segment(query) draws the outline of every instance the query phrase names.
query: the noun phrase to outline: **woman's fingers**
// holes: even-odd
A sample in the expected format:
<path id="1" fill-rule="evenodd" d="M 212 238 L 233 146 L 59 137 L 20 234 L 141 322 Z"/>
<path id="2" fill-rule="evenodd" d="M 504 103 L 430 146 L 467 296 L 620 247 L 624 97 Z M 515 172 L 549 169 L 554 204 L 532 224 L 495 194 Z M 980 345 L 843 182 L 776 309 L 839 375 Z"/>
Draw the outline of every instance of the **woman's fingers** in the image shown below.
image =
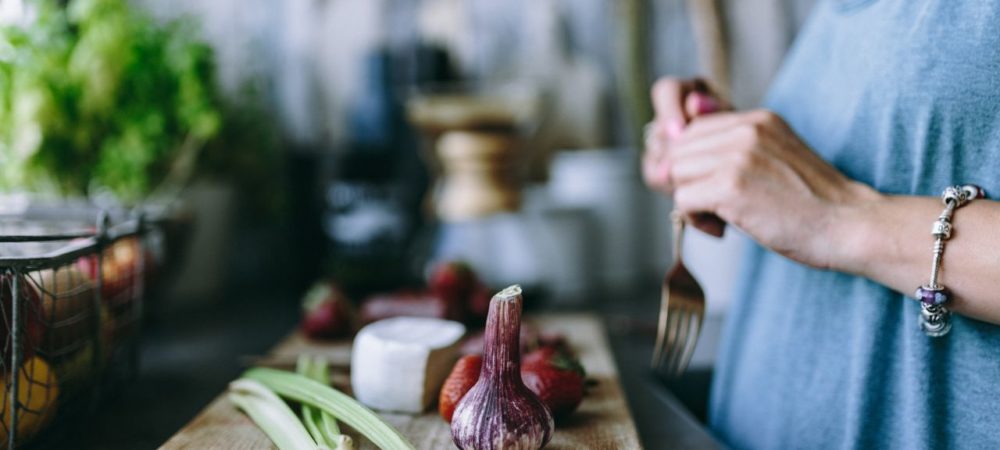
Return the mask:
<path id="1" fill-rule="evenodd" d="M 684 81 L 672 78 L 661 78 L 655 82 L 651 90 L 651 97 L 655 113 L 655 123 L 664 129 L 668 134 L 673 132 L 672 128 L 676 127 L 679 132 L 687 121 L 683 106 L 684 97 L 691 87 L 689 81 Z"/>
<path id="2" fill-rule="evenodd" d="M 726 193 L 722 181 L 712 177 L 707 177 L 693 182 L 676 186 L 674 193 L 674 208 L 687 216 L 692 218 L 700 214 L 712 213 L 718 216 L 720 207 L 725 199 Z"/>
<path id="3" fill-rule="evenodd" d="M 674 208 L 685 216 L 686 220 L 694 227 L 711 236 L 722 237 L 726 227 L 726 219 L 718 215 L 719 207 L 725 199 L 723 195 L 715 188 L 719 182 L 712 177 L 708 177 L 696 182 L 677 186 L 674 192 Z"/>
<path id="4" fill-rule="evenodd" d="M 669 166 L 669 180 L 673 186 L 682 186 L 710 176 L 722 169 L 733 166 L 737 161 L 740 156 L 734 152 L 727 152 L 723 150 L 707 153 L 700 153 L 684 158 L 676 160 L 672 160 Z"/>
<path id="5" fill-rule="evenodd" d="M 737 123 L 729 127 L 721 127 L 711 133 L 705 133 L 700 136 L 692 136 L 686 133 L 679 139 L 671 143 L 671 147 L 666 159 L 672 162 L 682 160 L 686 158 L 699 156 L 704 154 L 716 156 L 717 153 L 740 148 L 747 141 L 746 136 L 747 132 L 743 129 L 744 125 Z"/>
<path id="6" fill-rule="evenodd" d="M 666 77 L 658 80 L 651 89 L 651 96 L 655 113 L 654 123 L 661 128 L 668 138 L 675 138 L 680 135 L 687 123 L 697 115 L 712 112 L 723 103 L 713 98 L 707 85 L 702 79 L 695 79 L 683 80 Z M 699 98 L 690 99 L 695 96 Z"/>
<path id="7" fill-rule="evenodd" d="M 644 133 L 645 147 L 642 166 L 643 178 L 647 185 L 666 193 L 671 191 L 669 160 L 675 144 L 685 133 L 685 129 L 692 120 L 701 115 L 713 113 L 729 107 L 724 102 L 714 96 L 705 82 L 699 79 L 683 80 L 672 78 L 661 78 L 652 86 L 651 95 L 656 115 L 655 119 L 647 125 Z"/>
<path id="8" fill-rule="evenodd" d="M 643 175 L 647 184 L 665 192 L 671 191 L 674 185 L 705 174 L 711 166 L 727 163 L 725 154 L 744 149 L 749 144 L 744 127 L 745 120 L 738 118 L 738 113 L 717 113 L 726 117 L 714 120 L 713 132 L 703 131 L 700 136 L 691 136 L 692 128 L 676 140 L 670 140 L 651 138 L 647 144 L 647 149 L 643 163 Z"/>
<path id="9" fill-rule="evenodd" d="M 642 169 L 644 182 L 649 186 L 655 189 L 667 191 L 668 189 L 665 169 L 661 168 L 666 159 L 665 140 L 657 135 L 652 123 L 647 125 L 645 140 L 645 150 L 642 161 Z"/>
<path id="10" fill-rule="evenodd" d="M 681 142 L 699 139 L 726 130 L 742 126 L 752 126 L 758 124 L 764 125 L 769 124 L 774 120 L 775 114 L 766 110 L 755 110 L 744 112 L 722 112 L 698 117 L 688 125 L 685 131 L 679 139 Z"/>

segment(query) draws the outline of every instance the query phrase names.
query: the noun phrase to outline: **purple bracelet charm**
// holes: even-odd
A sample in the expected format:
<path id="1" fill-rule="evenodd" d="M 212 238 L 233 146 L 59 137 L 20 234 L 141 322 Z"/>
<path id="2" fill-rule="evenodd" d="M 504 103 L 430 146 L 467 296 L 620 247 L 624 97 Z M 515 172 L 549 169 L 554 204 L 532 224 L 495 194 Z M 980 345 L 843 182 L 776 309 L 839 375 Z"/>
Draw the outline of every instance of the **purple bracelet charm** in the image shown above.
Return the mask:
<path id="1" fill-rule="evenodd" d="M 915 298 L 920 301 L 921 310 L 920 321 L 921 327 L 927 336 L 938 337 L 946 334 L 951 330 L 950 313 L 945 305 L 951 300 L 951 292 L 938 282 L 945 242 L 950 239 L 953 232 L 952 217 L 955 210 L 976 199 L 985 198 L 985 191 L 976 185 L 965 185 L 963 186 L 951 186 L 945 189 L 942 195 L 942 201 L 945 205 L 945 209 L 934 223 L 932 229 L 932 234 L 935 238 L 931 276 L 928 284 L 919 287 L 914 294 Z"/>
<path id="2" fill-rule="evenodd" d="M 916 298 L 926 305 L 933 306 L 938 306 L 947 303 L 950 299 L 950 292 L 942 286 L 937 286 L 936 289 L 928 286 L 920 286 L 915 293 Z"/>

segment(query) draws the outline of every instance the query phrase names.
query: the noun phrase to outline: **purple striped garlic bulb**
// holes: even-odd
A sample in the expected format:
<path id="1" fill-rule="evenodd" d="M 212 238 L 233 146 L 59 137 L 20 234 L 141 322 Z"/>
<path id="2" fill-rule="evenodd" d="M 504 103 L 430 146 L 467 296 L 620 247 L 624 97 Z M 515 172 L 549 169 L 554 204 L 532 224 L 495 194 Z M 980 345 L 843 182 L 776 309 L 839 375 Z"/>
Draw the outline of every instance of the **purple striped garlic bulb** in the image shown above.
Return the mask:
<path id="1" fill-rule="evenodd" d="M 547 444 L 551 438 L 554 426 L 553 419 L 549 411 L 539 398 L 523 384 L 520 372 L 520 319 L 522 308 L 522 292 L 519 285 L 513 285 L 492 296 L 486 325 L 483 363 L 479 380 L 457 405 L 451 423 L 452 435 L 455 443 L 461 450 L 536 450 Z"/>

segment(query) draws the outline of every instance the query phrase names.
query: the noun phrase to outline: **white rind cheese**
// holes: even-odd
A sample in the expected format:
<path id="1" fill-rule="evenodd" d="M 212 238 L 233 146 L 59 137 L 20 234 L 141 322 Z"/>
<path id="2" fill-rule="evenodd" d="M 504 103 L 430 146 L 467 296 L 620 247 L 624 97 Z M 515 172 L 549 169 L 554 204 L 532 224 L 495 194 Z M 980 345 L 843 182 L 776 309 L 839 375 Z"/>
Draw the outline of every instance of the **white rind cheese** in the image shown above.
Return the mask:
<path id="1" fill-rule="evenodd" d="M 420 413 L 427 409 L 435 400 L 444 381 L 458 356 L 458 345 L 466 330 L 459 322 L 431 318 L 399 317 L 382 320 L 368 325 L 360 330 L 354 341 L 351 359 L 351 382 L 354 395 L 361 403 L 378 410 L 411 413 Z"/>

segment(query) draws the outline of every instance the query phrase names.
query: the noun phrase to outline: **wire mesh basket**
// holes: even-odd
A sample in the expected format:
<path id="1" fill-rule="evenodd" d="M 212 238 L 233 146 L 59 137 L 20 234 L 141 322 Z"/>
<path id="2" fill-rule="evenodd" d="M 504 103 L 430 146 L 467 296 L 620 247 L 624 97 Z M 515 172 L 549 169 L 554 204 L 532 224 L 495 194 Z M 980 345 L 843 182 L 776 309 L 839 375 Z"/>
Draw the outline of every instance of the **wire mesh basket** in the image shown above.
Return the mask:
<path id="1" fill-rule="evenodd" d="M 0 322 L 6 337 L 0 352 L 0 368 L 4 381 L 0 411 L 0 441 L 12 448 L 37 438 L 55 423 L 93 409 L 101 397 L 123 379 L 134 375 L 137 370 L 145 277 L 152 270 L 144 237 L 150 226 L 141 214 L 112 224 L 107 213 L 99 213 L 96 224 L 78 219 L 26 219 L 22 217 L 0 217 Z"/>

